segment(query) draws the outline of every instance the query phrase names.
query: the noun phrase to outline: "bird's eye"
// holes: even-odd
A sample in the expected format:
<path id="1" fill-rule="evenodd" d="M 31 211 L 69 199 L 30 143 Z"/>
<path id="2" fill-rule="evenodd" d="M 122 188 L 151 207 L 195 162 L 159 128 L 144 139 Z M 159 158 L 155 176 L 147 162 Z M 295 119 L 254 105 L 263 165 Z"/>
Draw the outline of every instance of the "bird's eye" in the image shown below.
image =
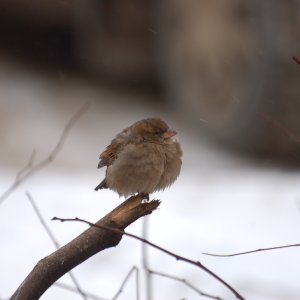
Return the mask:
<path id="1" fill-rule="evenodd" d="M 155 131 L 155 135 L 160 135 L 160 131 Z"/>

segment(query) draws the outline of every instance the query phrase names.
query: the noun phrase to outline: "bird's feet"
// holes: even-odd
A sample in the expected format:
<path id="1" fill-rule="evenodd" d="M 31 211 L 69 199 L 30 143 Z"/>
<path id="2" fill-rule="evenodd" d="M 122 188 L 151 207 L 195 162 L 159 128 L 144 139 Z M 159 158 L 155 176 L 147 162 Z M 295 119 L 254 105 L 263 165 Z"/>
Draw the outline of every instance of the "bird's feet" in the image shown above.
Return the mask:
<path id="1" fill-rule="evenodd" d="M 146 203 L 150 201 L 149 198 L 149 194 L 147 193 L 139 193 L 140 198 L 141 196 L 141 201 L 142 203 Z"/>

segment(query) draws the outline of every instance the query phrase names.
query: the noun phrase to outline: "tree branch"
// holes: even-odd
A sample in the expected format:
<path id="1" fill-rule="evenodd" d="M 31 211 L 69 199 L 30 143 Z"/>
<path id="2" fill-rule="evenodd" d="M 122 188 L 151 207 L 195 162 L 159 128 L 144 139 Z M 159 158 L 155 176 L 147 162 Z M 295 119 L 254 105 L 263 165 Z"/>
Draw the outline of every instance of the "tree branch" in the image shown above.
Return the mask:
<path id="1" fill-rule="evenodd" d="M 78 294 L 78 292 L 77 288 L 72 286 L 68 284 L 66 284 L 58 281 L 56 282 L 55 282 L 53 286 L 66 290 L 73 293 Z M 111 300 L 111 299 L 100 297 L 99 296 L 86 291 L 84 291 L 84 294 L 89 298 L 87 299 L 94 300 Z"/>
<path id="2" fill-rule="evenodd" d="M 153 287 L 152 276 L 151 278 L 149 271 L 148 273 L 149 267 L 149 248 L 146 243 L 142 243 L 142 264 L 145 275 L 145 286 L 146 300 L 152 300 L 153 298 L 153 294 L 152 289 L 153 291 Z M 148 219 L 147 217 L 143 219 L 142 228 L 142 238 L 146 240 L 148 239 L 149 217 Z"/>
<path id="3" fill-rule="evenodd" d="M 300 65 L 300 60 L 297 56 L 293 56 L 292 58 L 294 61 L 295 62 L 299 65 Z"/>
<path id="4" fill-rule="evenodd" d="M 26 195 L 33 208 L 39 219 L 42 225 L 43 226 L 54 245 L 55 245 L 56 249 L 58 249 L 61 247 L 60 246 L 54 235 L 46 223 L 44 219 L 33 198 L 29 192 L 26 192 Z M 72 271 L 69 271 L 68 273 L 73 283 L 76 288 L 77 292 L 81 295 L 84 300 L 87 300 L 87 295 L 83 292 L 81 287 L 80 286 L 78 281 Z"/>
<path id="5" fill-rule="evenodd" d="M 14 181 L 3 193 L 0 197 L 0 206 L 9 195 L 14 191 L 26 180 L 34 174 L 45 167 L 53 161 L 61 150 L 73 126 L 80 117 L 87 109 L 89 105 L 88 103 L 85 103 L 72 117 L 69 121 L 64 128 L 60 137 L 57 143 L 46 158 L 39 162 L 34 165 L 34 160 L 36 152 L 35 149 L 32 153 L 28 162 L 17 174 Z"/>
<path id="6" fill-rule="evenodd" d="M 259 252 L 275 250 L 288 248 L 295 247 L 299 247 L 300 245 L 300 244 L 289 244 L 291 245 L 275 246 L 276 247 L 261 248 L 253 250 L 249 250 L 249 251 L 235 253 L 229 254 L 220 254 L 206 253 L 202 253 L 202 254 L 210 256 L 219 257 L 230 257 L 242 255 L 250 254 Z"/>
<path id="7" fill-rule="evenodd" d="M 218 281 L 228 288 L 236 297 L 241 300 L 245 300 L 245 298 L 240 295 L 234 288 L 223 279 L 211 270 L 205 266 L 199 261 L 193 260 L 175 253 L 159 246 L 145 239 L 133 234 L 122 231 L 120 229 L 101 224 L 97 223 L 93 223 L 83 219 L 77 218 L 79 217 L 73 218 L 61 218 L 55 217 L 51 220 L 57 220 L 63 222 L 73 222 L 75 221 L 84 223 L 92 227 L 98 228 L 102 230 L 106 230 L 106 231 L 127 236 L 140 241 L 166 254 L 174 258 L 178 261 L 183 261 L 189 264 L 194 265 L 201 269 L 213 277 Z"/>
<path id="8" fill-rule="evenodd" d="M 293 133 L 287 128 L 281 124 L 278 120 L 275 119 L 271 116 L 265 112 L 264 112 L 260 111 L 262 112 L 257 112 L 257 115 L 263 119 L 265 121 L 271 126 L 287 136 L 290 140 L 294 142 L 298 145 L 300 144 L 300 138 Z"/>
<path id="9" fill-rule="evenodd" d="M 136 276 L 136 300 L 139 300 L 139 269 L 135 266 L 133 266 L 127 274 L 124 279 L 120 287 L 112 299 L 112 300 L 116 300 L 123 291 L 124 288 L 127 282 L 133 273 L 135 272 Z"/>
<path id="10" fill-rule="evenodd" d="M 188 287 L 193 290 L 201 296 L 216 300 L 224 300 L 223 298 L 216 296 L 214 296 L 205 292 L 202 291 L 195 286 L 191 283 L 185 279 L 177 276 L 172 275 L 157 271 L 151 270 L 153 269 L 148 269 L 149 274 L 152 275 L 156 275 L 162 277 L 168 278 L 172 280 L 174 280 L 180 282 Z"/>
<path id="11" fill-rule="evenodd" d="M 141 196 L 132 196 L 96 223 L 100 228 L 93 226 L 89 228 L 73 240 L 53 253 L 39 261 L 34 268 L 21 284 L 12 296 L 10 300 L 36 300 L 57 280 L 69 271 L 95 254 L 107 248 L 116 246 L 122 238 L 124 228 L 125 228 L 141 217 L 151 213 L 159 206 L 160 201 L 154 200 L 142 204 Z M 116 232 L 105 230 L 100 226 L 116 229 Z"/>

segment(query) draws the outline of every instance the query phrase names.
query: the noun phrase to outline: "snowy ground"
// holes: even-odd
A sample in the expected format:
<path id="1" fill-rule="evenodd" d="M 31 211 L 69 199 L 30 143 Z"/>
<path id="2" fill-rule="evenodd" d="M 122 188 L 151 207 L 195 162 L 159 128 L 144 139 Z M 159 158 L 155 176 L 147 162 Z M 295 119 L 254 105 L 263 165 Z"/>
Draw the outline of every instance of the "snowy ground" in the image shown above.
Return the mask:
<path id="1" fill-rule="evenodd" d="M 86 101 L 90 102 L 90 109 L 74 126 L 61 152 L 53 163 L 34 175 L 5 200 L 0 207 L 0 234 L 1 238 L 0 259 L 0 299 L 8 298 L 38 261 L 56 249 L 35 214 L 25 194 L 29 191 L 54 234 L 62 246 L 87 228 L 82 224 L 52 222 L 51 217 L 80 217 L 94 222 L 123 201 L 112 191 L 95 192 L 93 188 L 102 179 L 104 170 L 96 170 L 98 155 L 120 129 L 141 118 L 155 116 L 162 117 L 170 126 L 178 131 L 184 153 L 182 175 L 170 189 L 152 196 L 163 200 L 160 209 L 152 214 L 149 220 L 149 240 L 176 253 L 200 261 L 227 281 L 248 300 L 300 300 L 299 269 L 300 258 L 299 247 L 228 258 L 207 257 L 201 253 L 206 252 L 224 254 L 300 242 L 300 172 L 262 166 L 225 152 L 202 139 L 184 123 L 177 120 L 168 107 L 162 105 L 150 97 L 116 91 L 91 85 L 78 79 L 61 76 L 54 78 L 29 71 L 1 62 L 0 75 L 0 136 L 1 140 L 0 159 L 0 192 L 6 190 L 12 182 L 16 174 L 27 162 L 33 149 L 37 151 L 36 162 L 45 157 L 56 143 L 64 126 L 72 114 Z M 74 272 L 83 290 L 111 299 L 132 266 L 141 267 L 141 243 L 124 237 L 119 246 L 100 253 L 76 268 Z M 196 267 L 175 260 L 153 249 L 149 249 L 150 268 L 184 278 L 202 290 L 225 299 L 235 299 L 233 295 L 219 283 Z M 153 276 L 153 300 L 172 299 L 197 299 L 202 298 L 180 282 Z M 78 295 L 54 286 L 41 297 L 45 300 L 70 299 L 83 299 Z M 135 282 L 132 278 L 118 299 L 135 299 Z M 141 235 L 142 220 L 128 227 L 127 232 Z M 60 282 L 72 284 L 66 275 Z M 145 299 L 144 289 L 141 289 L 141 299 Z"/>

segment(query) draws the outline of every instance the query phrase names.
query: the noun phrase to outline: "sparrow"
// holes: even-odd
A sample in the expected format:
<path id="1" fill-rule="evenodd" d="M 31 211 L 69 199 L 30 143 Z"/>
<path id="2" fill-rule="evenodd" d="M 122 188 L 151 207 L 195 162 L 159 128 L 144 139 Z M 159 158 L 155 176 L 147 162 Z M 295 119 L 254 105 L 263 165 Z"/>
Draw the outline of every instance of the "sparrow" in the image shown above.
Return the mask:
<path id="1" fill-rule="evenodd" d="M 142 195 L 144 198 L 149 199 L 149 194 L 164 189 L 172 184 L 177 178 L 180 172 L 182 162 L 181 158 L 182 152 L 179 142 L 173 139 L 177 132 L 170 129 L 166 123 L 160 119 L 156 118 L 148 118 L 136 122 L 131 126 L 126 128 L 114 138 L 104 152 L 100 153 L 98 168 L 106 167 L 106 175 L 102 182 L 94 189 L 96 190 L 108 188 L 116 192 L 121 196 L 126 196 L 137 194 Z"/>

